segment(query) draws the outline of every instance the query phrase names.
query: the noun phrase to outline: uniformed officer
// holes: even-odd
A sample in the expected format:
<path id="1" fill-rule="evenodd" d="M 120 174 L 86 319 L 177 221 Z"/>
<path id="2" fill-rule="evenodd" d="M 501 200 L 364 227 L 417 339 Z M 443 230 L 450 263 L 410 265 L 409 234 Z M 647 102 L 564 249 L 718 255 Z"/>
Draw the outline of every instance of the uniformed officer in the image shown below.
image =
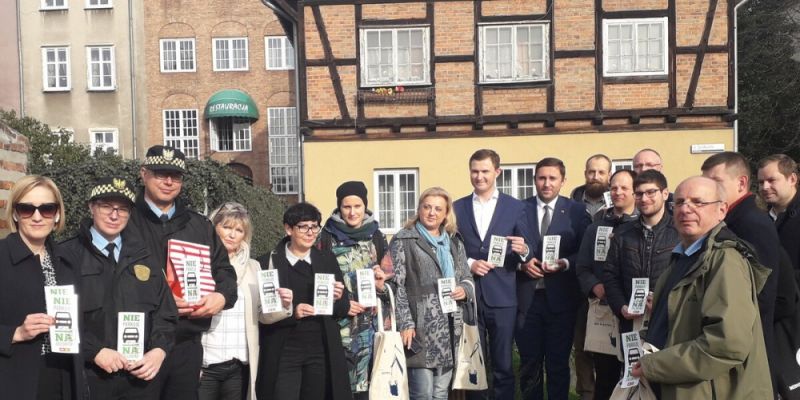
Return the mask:
<path id="1" fill-rule="evenodd" d="M 91 399 L 157 399 L 158 395 L 152 382 L 174 344 L 177 319 L 177 310 L 162 269 L 136 229 L 127 225 L 135 200 L 134 188 L 129 182 L 118 178 L 101 178 L 91 190 L 89 204 L 92 217 L 83 221 L 76 236 L 60 244 L 64 258 L 80 276 L 79 289 L 81 352 L 85 362 L 86 377 Z M 127 312 L 144 314 L 127 316 Z"/>

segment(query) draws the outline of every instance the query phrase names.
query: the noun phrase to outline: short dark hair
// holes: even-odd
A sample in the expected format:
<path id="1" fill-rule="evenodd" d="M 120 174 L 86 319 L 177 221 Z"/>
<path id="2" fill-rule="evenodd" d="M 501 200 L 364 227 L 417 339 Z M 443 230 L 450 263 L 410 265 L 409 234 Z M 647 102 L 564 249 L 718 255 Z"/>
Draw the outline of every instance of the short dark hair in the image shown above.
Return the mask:
<path id="1" fill-rule="evenodd" d="M 735 168 L 737 173 L 747 176 L 749 178 L 751 174 L 750 166 L 746 158 L 741 153 L 729 151 L 724 151 L 726 152 L 717 153 L 707 158 L 701 166 L 701 171 L 705 172 L 718 166 L 719 165 L 724 164 L 726 169 Z"/>
<path id="2" fill-rule="evenodd" d="M 585 169 L 588 169 L 589 162 L 593 160 L 600 159 L 601 159 L 605 160 L 608 164 L 609 171 L 611 170 L 612 166 L 612 162 L 610 158 L 604 154 L 602 154 L 598 153 L 598 154 L 593 155 L 588 158 L 585 163 Z"/>
<path id="3" fill-rule="evenodd" d="M 635 182 L 637 175 L 636 171 L 625 169 L 621 169 L 619 170 L 618 170 L 612 174 L 609 180 L 609 182 L 614 179 L 615 176 L 619 174 L 628 174 L 631 178 L 631 180 Z"/>
<path id="4" fill-rule="evenodd" d="M 305 202 L 301 202 L 291 206 L 284 212 L 283 219 L 283 223 L 292 227 L 304 221 L 310 221 L 318 223 L 321 223 L 321 213 L 315 206 L 310 203 Z"/>
<path id="5" fill-rule="evenodd" d="M 793 159 L 788 156 L 784 154 L 775 154 L 762 158 L 758 163 L 758 169 L 764 168 L 769 164 L 773 162 L 777 162 L 778 169 L 784 176 L 788 178 L 792 173 L 797 173 L 797 163 Z"/>
<path id="6" fill-rule="evenodd" d="M 656 185 L 660 190 L 665 190 L 668 186 L 666 177 L 660 172 L 656 170 L 646 170 L 637 175 L 634 181 L 634 188 L 635 188 L 643 184 L 652 183 Z"/>
<path id="7" fill-rule="evenodd" d="M 558 167 L 561 174 L 562 178 L 566 178 L 566 169 L 564 163 L 560 159 L 552 157 L 547 157 L 542 159 L 536 164 L 535 169 L 535 175 L 538 174 L 538 170 L 542 167 Z"/>
<path id="8" fill-rule="evenodd" d="M 471 156 L 469 161 L 470 166 L 473 161 L 480 161 L 490 159 L 495 169 L 500 168 L 500 158 L 498 154 L 494 150 L 488 149 L 481 149 L 474 152 Z"/>

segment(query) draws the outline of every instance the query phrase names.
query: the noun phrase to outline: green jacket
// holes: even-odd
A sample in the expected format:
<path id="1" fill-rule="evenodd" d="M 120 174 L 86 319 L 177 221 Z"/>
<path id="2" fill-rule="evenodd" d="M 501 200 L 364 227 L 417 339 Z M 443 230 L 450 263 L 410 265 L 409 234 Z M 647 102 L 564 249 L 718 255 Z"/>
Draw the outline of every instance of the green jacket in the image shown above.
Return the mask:
<path id="1" fill-rule="evenodd" d="M 721 223 L 710 232 L 699 260 L 689 268 L 686 274 L 667 295 L 669 324 L 667 343 L 663 350 L 641 357 L 645 379 L 661 384 L 662 400 L 724 399 L 729 400 L 740 399 L 757 400 L 774 398 L 756 296 L 763 286 L 770 271 L 756 262 L 751 249 Z M 656 285 L 654 305 L 663 294 L 663 289 L 669 273 L 663 273 Z"/>

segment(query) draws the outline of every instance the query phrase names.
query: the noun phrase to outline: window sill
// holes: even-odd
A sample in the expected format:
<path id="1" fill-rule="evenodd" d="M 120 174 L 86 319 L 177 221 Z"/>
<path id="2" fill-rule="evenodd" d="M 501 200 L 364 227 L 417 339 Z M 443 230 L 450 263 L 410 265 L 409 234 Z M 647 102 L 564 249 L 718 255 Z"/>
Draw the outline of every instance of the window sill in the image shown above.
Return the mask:
<path id="1" fill-rule="evenodd" d="M 39 10 L 40 12 L 59 11 L 67 11 L 70 9 L 67 7 L 55 7 L 51 8 L 40 8 Z"/>
<path id="2" fill-rule="evenodd" d="M 620 84 L 643 83 L 665 83 L 669 82 L 668 75 L 627 75 L 623 76 L 603 76 L 603 83 L 608 84 Z"/>
<path id="3" fill-rule="evenodd" d="M 117 90 L 117 88 L 116 87 L 112 87 L 110 88 L 87 88 L 87 92 L 113 92 Z"/>
<path id="4" fill-rule="evenodd" d="M 435 88 L 431 87 L 425 88 L 407 88 L 403 86 L 398 86 L 394 87 L 384 87 L 358 90 L 357 101 L 362 104 L 379 103 L 410 104 L 424 104 L 435 100 Z"/>
<path id="5" fill-rule="evenodd" d="M 479 82 L 479 86 L 483 88 L 535 88 L 546 87 L 552 84 L 552 82 L 549 78 L 544 80 L 528 81 L 519 81 L 497 82 Z"/>
<path id="6" fill-rule="evenodd" d="M 162 70 L 159 72 L 167 74 L 180 73 L 194 73 L 197 71 L 195 70 L 180 70 L 168 71 Z"/>
<path id="7" fill-rule="evenodd" d="M 245 69 L 213 69 L 213 72 L 249 72 L 249 68 Z"/>
<path id="8" fill-rule="evenodd" d="M 267 67 L 266 70 L 269 71 L 290 71 L 296 69 L 293 67 L 287 67 L 275 68 L 271 68 Z"/>
<path id="9" fill-rule="evenodd" d="M 104 5 L 100 6 L 88 6 L 84 7 L 84 10 L 104 10 L 113 9 L 113 6 L 111 5 Z"/>
<path id="10" fill-rule="evenodd" d="M 44 91 L 42 92 L 49 93 L 69 92 L 70 92 L 72 88 L 46 88 L 42 90 Z"/>
<path id="11" fill-rule="evenodd" d="M 211 150 L 218 153 L 237 153 L 252 152 L 252 149 L 248 149 L 250 150 Z"/>

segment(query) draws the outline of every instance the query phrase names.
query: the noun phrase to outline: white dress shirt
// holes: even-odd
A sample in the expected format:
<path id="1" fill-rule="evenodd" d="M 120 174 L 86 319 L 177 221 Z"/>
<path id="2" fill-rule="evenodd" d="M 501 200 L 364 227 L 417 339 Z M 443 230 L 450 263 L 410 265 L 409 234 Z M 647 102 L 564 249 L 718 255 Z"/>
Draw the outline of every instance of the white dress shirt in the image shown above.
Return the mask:
<path id="1" fill-rule="evenodd" d="M 550 208 L 551 222 L 552 227 L 552 222 L 555 217 L 555 207 L 557 202 L 559 198 L 556 197 L 548 203 L 543 202 L 538 196 L 537 198 L 537 215 L 538 221 L 537 230 L 541 231 L 540 229 L 545 211 L 544 207 L 546 205 Z M 566 258 L 561 258 L 565 263 L 564 271 L 569 270 L 569 262 Z M 545 232 L 541 233 L 542 238 L 546 233 Z"/>
<path id="2" fill-rule="evenodd" d="M 474 213 L 476 226 L 481 240 L 484 240 L 493 216 L 499 197 L 499 192 L 496 188 L 490 197 L 486 202 L 482 202 L 481 198 L 477 194 L 473 193 L 472 199 L 473 213 Z"/>

